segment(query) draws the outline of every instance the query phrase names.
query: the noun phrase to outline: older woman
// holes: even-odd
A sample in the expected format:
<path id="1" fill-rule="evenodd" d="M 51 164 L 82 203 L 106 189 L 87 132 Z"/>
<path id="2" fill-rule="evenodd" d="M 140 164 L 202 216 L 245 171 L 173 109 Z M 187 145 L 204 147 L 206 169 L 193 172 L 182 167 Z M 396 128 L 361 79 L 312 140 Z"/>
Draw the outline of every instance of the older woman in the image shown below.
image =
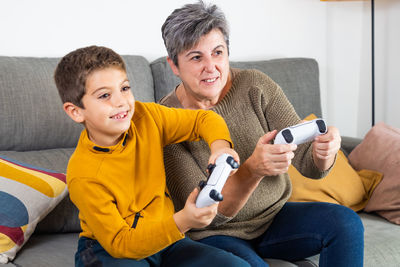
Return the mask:
<path id="1" fill-rule="evenodd" d="M 208 6 L 201 2 L 188 4 L 179 9 L 174 10 L 162 26 L 162 34 L 168 54 L 167 60 L 173 71 L 182 81 L 172 92 L 161 100 L 162 105 L 190 109 L 211 109 L 224 117 L 231 132 L 233 142 L 242 162 L 240 168 L 227 181 L 223 189 L 224 200 L 219 204 L 217 216 L 209 227 L 192 231 L 188 234 L 192 239 L 227 250 L 243 258 L 253 266 L 268 266 L 262 258 L 276 258 L 293 261 L 320 254 L 320 266 L 363 266 L 363 226 L 357 214 L 343 206 L 325 203 L 293 203 L 287 202 L 291 192 L 291 184 L 287 172 L 291 162 L 305 177 L 320 178 L 326 175 L 334 163 L 341 141 L 338 129 L 329 126 L 327 134 L 318 137 L 312 142 L 297 146 L 292 144 L 283 145 L 271 144 L 278 130 L 299 123 L 300 119 L 279 86 L 266 75 L 258 71 L 233 69 L 229 65 L 229 39 L 226 19 L 221 11 L 214 5 Z M 177 209 L 182 208 L 188 195 L 199 182 L 206 179 L 206 173 L 203 169 L 207 164 L 209 150 L 204 142 L 173 144 L 165 149 L 165 162 L 169 189 Z"/>

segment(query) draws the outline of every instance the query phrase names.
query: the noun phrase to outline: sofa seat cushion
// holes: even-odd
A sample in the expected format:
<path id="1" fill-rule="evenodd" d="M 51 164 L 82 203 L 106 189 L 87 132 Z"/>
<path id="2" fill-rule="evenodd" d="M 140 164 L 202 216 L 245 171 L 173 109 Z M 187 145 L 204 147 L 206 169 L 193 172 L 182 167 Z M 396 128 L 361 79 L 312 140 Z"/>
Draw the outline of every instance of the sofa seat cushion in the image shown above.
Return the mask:
<path id="1" fill-rule="evenodd" d="M 365 229 L 364 236 L 364 266 L 400 266 L 400 237 L 400 227 L 397 225 L 389 222 L 383 218 L 374 214 L 370 214 L 365 212 L 359 214 L 362 220 Z"/>
<path id="2" fill-rule="evenodd" d="M 400 250 L 398 249 L 400 246 L 400 239 L 395 237 L 400 236 L 400 227 L 394 224 L 392 224 L 383 218 L 376 215 L 363 212 L 358 213 L 364 225 L 364 267 L 371 267 L 380 266 L 395 267 L 400 266 Z M 317 265 L 319 260 L 319 255 L 308 258 Z"/>
<path id="3" fill-rule="evenodd" d="M 60 234 L 36 234 L 32 236 L 29 241 L 21 250 L 16 258 L 11 264 L 18 266 L 29 266 L 33 267 L 54 266 L 74 266 L 74 257 L 77 247 L 79 237 L 79 233 L 64 233 Z"/>

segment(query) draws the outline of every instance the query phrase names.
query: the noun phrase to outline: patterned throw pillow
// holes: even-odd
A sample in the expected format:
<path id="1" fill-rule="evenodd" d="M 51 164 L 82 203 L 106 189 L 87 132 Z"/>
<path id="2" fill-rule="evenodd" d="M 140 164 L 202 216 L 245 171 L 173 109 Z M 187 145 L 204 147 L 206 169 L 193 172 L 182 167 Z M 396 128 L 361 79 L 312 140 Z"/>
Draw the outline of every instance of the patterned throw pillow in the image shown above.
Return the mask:
<path id="1" fill-rule="evenodd" d="M 26 164 L 1 156 L 0 159 L 0 263 L 6 263 L 10 260 L 14 259 L 16 254 L 19 250 L 27 241 L 34 231 L 37 223 L 45 217 L 67 194 L 66 178 L 65 174 L 55 172 Z"/>

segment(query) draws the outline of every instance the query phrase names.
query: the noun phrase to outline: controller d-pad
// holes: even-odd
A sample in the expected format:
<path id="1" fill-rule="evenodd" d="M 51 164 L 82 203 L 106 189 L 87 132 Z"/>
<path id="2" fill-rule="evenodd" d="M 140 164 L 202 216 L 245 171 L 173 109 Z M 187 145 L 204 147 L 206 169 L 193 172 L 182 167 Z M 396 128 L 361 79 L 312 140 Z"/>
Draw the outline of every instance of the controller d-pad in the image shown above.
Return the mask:
<path id="1" fill-rule="evenodd" d="M 293 135 L 292 135 L 290 130 L 288 129 L 286 129 L 282 131 L 282 135 L 287 143 L 292 143 L 294 139 Z"/>
<path id="2" fill-rule="evenodd" d="M 318 127 L 320 133 L 325 133 L 327 129 L 326 130 L 326 125 L 324 121 L 322 120 L 317 120 L 316 123 Z"/>

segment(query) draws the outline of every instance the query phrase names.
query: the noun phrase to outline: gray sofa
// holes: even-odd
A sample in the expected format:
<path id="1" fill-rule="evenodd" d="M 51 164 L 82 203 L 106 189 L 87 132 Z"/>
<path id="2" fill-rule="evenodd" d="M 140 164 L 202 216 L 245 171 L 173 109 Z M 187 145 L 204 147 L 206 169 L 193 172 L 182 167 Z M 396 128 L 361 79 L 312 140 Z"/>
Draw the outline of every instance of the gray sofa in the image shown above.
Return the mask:
<path id="1" fill-rule="evenodd" d="M 15 159 L 22 162 L 65 173 L 68 160 L 73 151 L 80 132 L 82 128 L 71 121 L 62 111 L 61 103 L 52 78 L 55 67 L 59 58 L 52 58 L 0 57 L 0 155 Z M 35 232 L 19 252 L 14 261 L 3 266 L 73 266 L 79 231 L 78 211 L 67 197 L 38 224 Z M 286 58 L 256 62 L 232 62 L 233 67 L 258 69 L 266 73 L 276 81 L 283 89 L 301 117 L 313 113 L 321 117 L 318 63 L 314 60 L 305 58 Z M 165 58 L 161 58 L 151 63 L 141 56 L 124 56 L 127 66 L 133 92 L 138 101 L 156 101 L 171 90 L 179 82 L 170 70 Z M 360 213 L 365 227 L 365 266 L 400 266 L 400 228 L 373 214 Z M 343 150 L 348 153 L 361 140 L 343 137 Z M 273 266 L 296 266 L 295 264 L 273 259 L 266 259 Z M 318 255 L 309 260 L 318 263 Z"/>

